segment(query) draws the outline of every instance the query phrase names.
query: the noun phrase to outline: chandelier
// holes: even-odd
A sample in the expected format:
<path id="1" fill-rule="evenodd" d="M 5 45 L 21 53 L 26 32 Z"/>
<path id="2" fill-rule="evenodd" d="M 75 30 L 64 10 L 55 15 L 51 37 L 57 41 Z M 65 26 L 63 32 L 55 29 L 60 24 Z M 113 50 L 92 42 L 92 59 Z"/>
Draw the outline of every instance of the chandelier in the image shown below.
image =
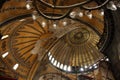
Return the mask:
<path id="1" fill-rule="evenodd" d="M 33 11 L 33 19 L 35 20 L 37 16 L 37 15 L 41 15 L 46 18 L 52 20 L 58 20 L 66 17 L 75 18 L 76 15 L 80 15 L 78 16 L 82 17 L 83 15 L 84 14 L 90 18 L 92 18 L 92 13 L 90 13 L 94 10 L 100 10 L 101 15 L 104 15 L 104 9 L 102 8 L 106 8 L 109 9 L 113 11 L 117 10 L 117 6 L 119 9 L 120 5 L 120 1 L 118 0 L 79 0 L 73 1 L 72 0 L 73 4 L 68 3 L 72 1 L 70 0 L 66 0 L 68 1 L 62 0 L 27 0 L 26 3 L 26 8 L 29 10 L 33 8 L 37 11 Z M 84 13 L 80 12 L 79 13 L 79 14 L 77 14 L 78 11 L 82 11 L 81 10 L 85 10 L 85 12 Z M 79 10 L 73 11 L 74 7 L 75 8 L 78 7 L 79 9 Z M 46 11 L 46 8 L 50 9 Z M 62 4 L 57 4 L 60 3 Z M 50 12 L 48 11 L 51 10 Z"/>

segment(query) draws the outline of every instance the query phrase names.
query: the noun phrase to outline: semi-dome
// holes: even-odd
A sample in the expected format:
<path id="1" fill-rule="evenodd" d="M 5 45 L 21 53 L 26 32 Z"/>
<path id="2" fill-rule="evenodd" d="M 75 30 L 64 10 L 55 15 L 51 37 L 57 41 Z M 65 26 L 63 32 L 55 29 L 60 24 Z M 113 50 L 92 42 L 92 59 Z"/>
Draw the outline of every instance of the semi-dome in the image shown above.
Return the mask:
<path id="1" fill-rule="evenodd" d="M 81 72 L 86 71 L 84 72 L 94 69 L 96 69 L 98 66 L 99 61 L 103 58 L 104 58 L 103 54 L 100 52 L 97 46 L 98 41 L 99 43 L 100 36 L 92 29 L 88 26 L 80 22 L 75 24 L 78 24 L 77 28 L 74 29 L 70 31 L 55 42 L 55 44 L 50 50 L 48 53 L 48 57 L 51 63 L 52 64 L 57 68 L 58 68 L 64 71 L 73 72 Z"/>

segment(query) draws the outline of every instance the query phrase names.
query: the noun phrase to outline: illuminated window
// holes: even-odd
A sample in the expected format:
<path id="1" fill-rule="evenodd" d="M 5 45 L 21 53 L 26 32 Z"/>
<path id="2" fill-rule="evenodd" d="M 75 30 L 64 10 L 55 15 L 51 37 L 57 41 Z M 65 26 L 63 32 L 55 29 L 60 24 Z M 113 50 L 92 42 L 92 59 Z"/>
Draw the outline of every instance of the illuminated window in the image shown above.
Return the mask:
<path id="1" fill-rule="evenodd" d="M 60 66 L 60 62 L 58 62 L 57 65 L 58 69 Z"/>
<path id="2" fill-rule="evenodd" d="M 68 71 L 71 71 L 71 66 L 68 66 Z"/>
<path id="3" fill-rule="evenodd" d="M 63 69 L 63 64 L 62 65 L 61 63 L 60 68 Z"/>
<path id="4" fill-rule="evenodd" d="M 64 70 L 67 71 L 67 65 L 64 65 Z"/>
<path id="5" fill-rule="evenodd" d="M 56 66 L 57 64 L 57 60 L 55 60 L 53 64 L 54 65 Z"/>
<path id="6" fill-rule="evenodd" d="M 49 52 L 48 55 L 49 56 L 52 54 Z"/>
<path id="7" fill-rule="evenodd" d="M 19 66 L 19 64 L 15 64 L 13 67 L 13 70 L 17 70 L 17 69 Z"/>
<path id="8" fill-rule="evenodd" d="M 54 61 L 54 58 L 52 58 L 51 63 L 55 62 Z"/>
<path id="9" fill-rule="evenodd" d="M 2 57 L 3 58 L 4 58 L 10 53 L 8 52 L 7 52 L 3 54 Z"/>
<path id="10" fill-rule="evenodd" d="M 21 22 L 26 20 L 27 19 L 22 19 L 18 21 L 22 21 Z"/>
<path id="11" fill-rule="evenodd" d="M 53 59 L 52 58 L 52 55 L 50 55 L 49 60 Z"/>
<path id="12" fill-rule="evenodd" d="M 10 36 L 8 35 L 3 35 L 5 36 L 2 36 L 1 40 L 2 38 L 2 40 Z"/>

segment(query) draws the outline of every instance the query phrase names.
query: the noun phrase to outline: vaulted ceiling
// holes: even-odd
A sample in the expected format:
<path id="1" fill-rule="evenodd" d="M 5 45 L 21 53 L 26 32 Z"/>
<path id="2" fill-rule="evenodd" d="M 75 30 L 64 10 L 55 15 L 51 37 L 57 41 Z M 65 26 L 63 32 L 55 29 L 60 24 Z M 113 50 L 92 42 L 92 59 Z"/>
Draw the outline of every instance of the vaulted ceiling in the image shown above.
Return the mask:
<path id="1" fill-rule="evenodd" d="M 40 67 L 44 71 L 40 73 L 41 77 L 40 78 L 44 80 L 49 78 L 49 76 L 53 74 L 48 74 L 52 71 L 56 73 L 57 72 L 53 70 L 59 69 L 56 71 L 60 72 L 60 71 L 73 73 L 77 71 L 81 74 L 82 72 L 78 70 L 80 69 L 85 70 L 86 73 L 89 70 L 95 70 L 94 65 L 99 65 L 99 61 L 103 60 L 105 57 L 100 51 L 100 49 L 97 44 L 99 43 L 102 33 L 103 35 L 104 29 L 104 16 L 100 14 L 100 10 L 95 10 L 91 12 L 94 15 L 91 19 L 85 15 L 81 17 L 77 15 L 76 19 L 72 19 L 68 16 L 65 18 L 58 20 L 51 20 L 47 19 L 40 15 L 38 16 L 36 20 L 33 20 L 32 15 L 32 14 L 35 9 L 33 7 L 31 10 L 27 10 L 26 7 L 26 1 L 24 0 L 9 0 L 11 1 L 6 1 L 3 5 L 0 12 L 0 25 L 1 23 L 0 29 L 2 36 L 8 36 L 4 38 L 2 37 L 0 41 L 0 58 L 3 63 L 14 73 L 18 73 L 17 77 L 24 80 L 29 79 L 27 80 L 32 80 L 32 79 L 36 73 Z M 57 9 L 53 10 L 53 9 L 39 3 L 40 4 L 36 4 L 43 13 L 48 14 L 51 18 L 53 15 L 52 13 L 61 15 L 68 11 L 68 9 L 57 10 Z M 57 6 L 66 5 L 72 5 L 81 2 L 86 1 L 84 0 L 56 0 L 56 4 Z M 79 11 L 79 10 L 85 14 L 86 10 L 80 10 L 78 6 L 77 8 L 74 8 L 70 10 L 73 11 Z M 53 4 L 52 0 L 42 0 L 48 3 Z M 89 6 L 93 6 L 97 3 L 93 2 L 88 4 L 91 5 Z M 70 75 L 71 79 L 75 79 L 75 75 Z M 60 77 L 59 74 L 55 74 L 55 79 L 59 77 Z M 66 68 L 62 68 L 61 65 L 64 67 L 70 68 L 69 70 L 66 70 Z M 72 70 L 71 68 L 75 68 L 73 67 L 77 67 L 79 69 Z M 15 65 L 18 65 L 17 69 L 13 69 Z M 47 73 L 46 77 L 42 76 L 42 75 Z M 7 54 L 7 56 L 3 57 L 4 54 Z M 58 25 L 54 25 L 55 22 Z M 45 67 L 46 73 L 44 70 Z M 65 76 L 63 76 L 64 80 Z M 91 74 L 90 77 L 92 77 Z"/>

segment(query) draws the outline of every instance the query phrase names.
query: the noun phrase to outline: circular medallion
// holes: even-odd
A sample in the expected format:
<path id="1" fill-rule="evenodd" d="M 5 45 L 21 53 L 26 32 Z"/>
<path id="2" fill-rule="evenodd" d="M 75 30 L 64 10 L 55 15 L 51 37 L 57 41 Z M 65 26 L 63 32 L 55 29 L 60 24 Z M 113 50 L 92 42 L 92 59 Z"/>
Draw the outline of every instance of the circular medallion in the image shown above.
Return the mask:
<path id="1" fill-rule="evenodd" d="M 88 29 L 86 28 L 78 28 L 74 30 L 67 34 L 66 36 L 68 43 L 69 43 L 73 45 L 79 45 L 86 42 L 89 38 L 90 37 L 90 33 Z"/>

